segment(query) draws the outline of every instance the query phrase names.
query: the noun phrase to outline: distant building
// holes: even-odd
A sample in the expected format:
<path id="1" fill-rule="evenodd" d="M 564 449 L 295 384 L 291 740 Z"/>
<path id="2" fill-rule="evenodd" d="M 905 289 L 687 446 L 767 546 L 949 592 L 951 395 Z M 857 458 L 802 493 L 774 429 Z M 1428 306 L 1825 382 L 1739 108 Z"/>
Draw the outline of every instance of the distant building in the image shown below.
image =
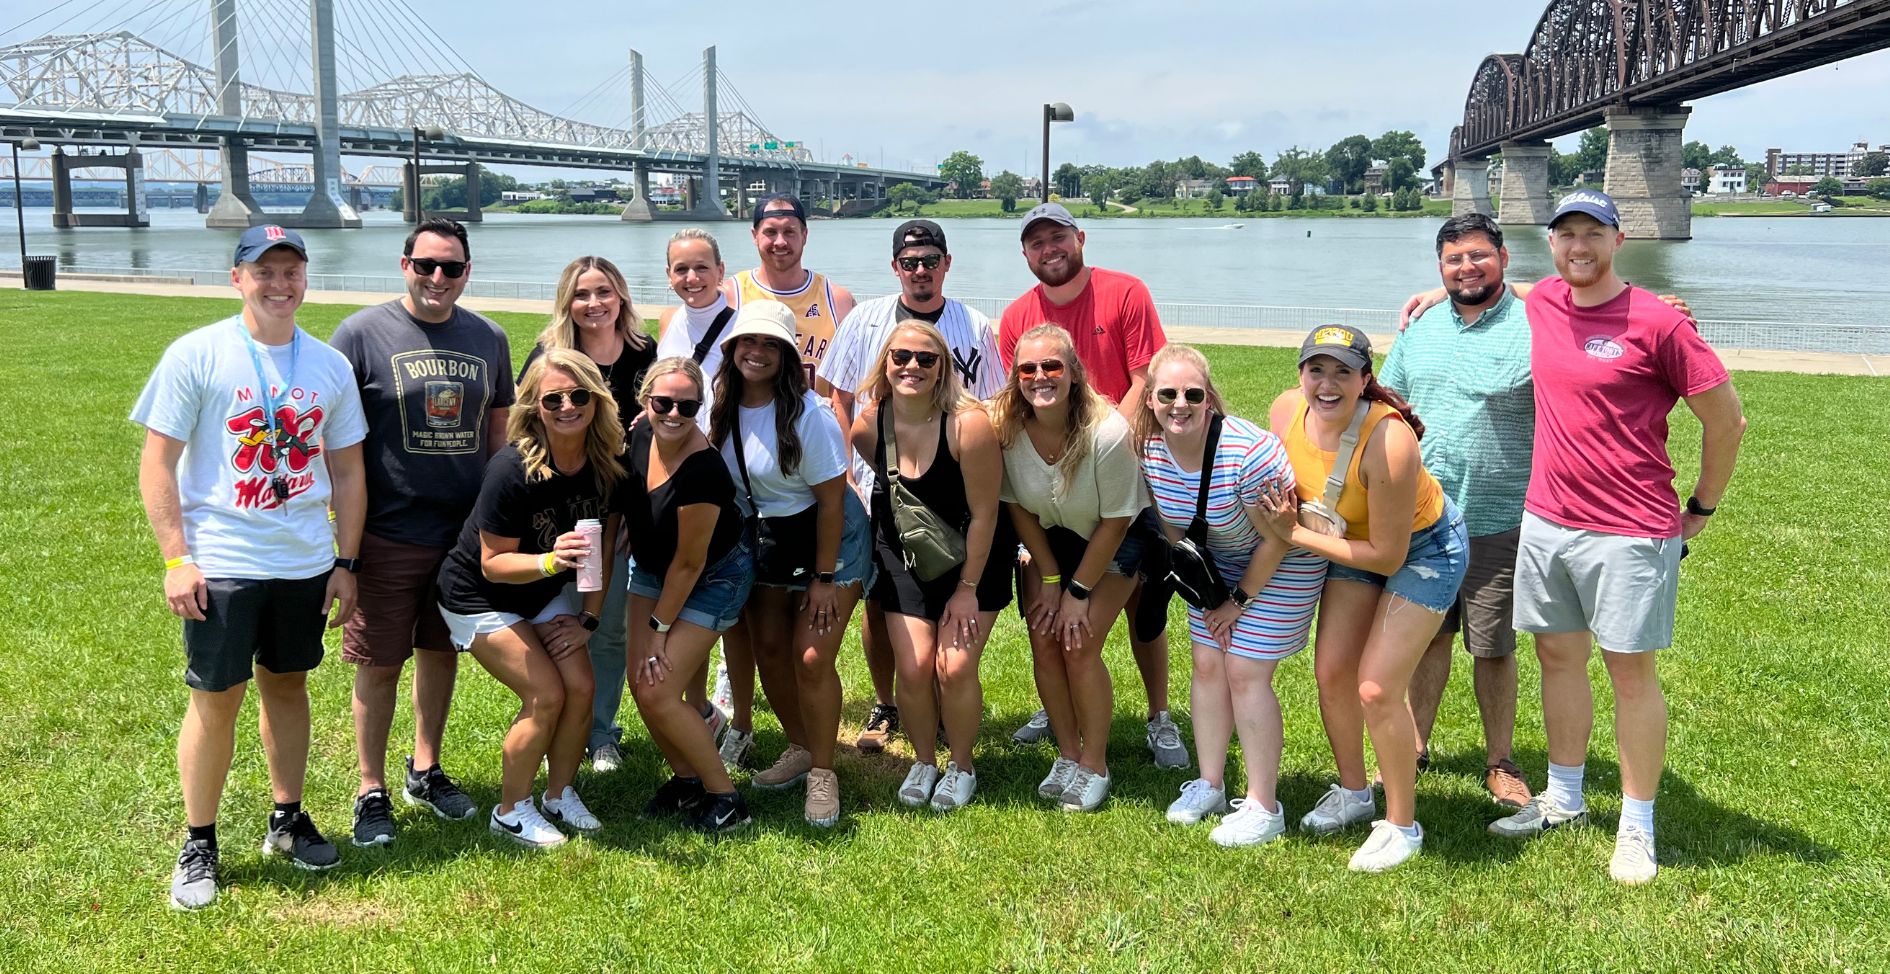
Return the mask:
<path id="1" fill-rule="evenodd" d="M 1268 186 L 1269 194 L 1284 196 L 1292 195 L 1292 179 L 1282 176 L 1269 179 Z"/>
<path id="2" fill-rule="evenodd" d="M 1371 195 L 1380 195 L 1384 190 L 1384 181 L 1388 168 L 1387 162 L 1374 159 L 1371 164 L 1366 170 L 1363 177 L 1363 188 L 1365 193 Z"/>
<path id="3" fill-rule="evenodd" d="M 1225 181 L 1228 194 L 1239 195 L 1254 191 L 1260 184 L 1259 180 L 1254 176 L 1237 175 L 1228 177 Z"/>
<path id="4" fill-rule="evenodd" d="M 1800 197 L 1809 194 L 1812 188 L 1822 177 L 1798 176 L 1779 176 L 1768 180 L 1764 188 L 1764 194 L 1772 196 L 1782 196 L 1788 192 Z"/>
<path id="5" fill-rule="evenodd" d="M 1705 192 L 1716 195 L 1731 194 L 1742 194 L 1747 192 L 1747 182 L 1746 173 L 1743 167 L 1716 167 L 1711 170 Z"/>
<path id="6" fill-rule="evenodd" d="M 1206 179 L 1181 179 L 1177 181 L 1175 192 L 1175 199 L 1190 199 L 1205 198 L 1214 187 L 1214 181 Z"/>
<path id="7" fill-rule="evenodd" d="M 1766 171 L 1768 178 L 1795 175 L 1807 175 L 1819 178 L 1830 176 L 1841 178 L 1849 175 L 1860 166 L 1864 157 L 1874 151 L 1890 155 L 1890 143 L 1881 144 L 1873 151 L 1865 141 L 1854 142 L 1849 151 L 1824 153 L 1787 153 L 1777 148 L 1768 148 L 1766 154 Z M 1793 173 L 1801 168 L 1803 173 Z"/>
<path id="8" fill-rule="evenodd" d="M 1682 169 L 1681 178 L 1681 188 L 1690 195 L 1698 191 L 1701 183 L 1702 172 L 1699 168 L 1688 167 Z"/>
<path id="9" fill-rule="evenodd" d="M 1605 181 L 1605 169 L 1583 170 L 1579 175 L 1578 180 L 1579 184 L 1586 186 L 1602 186 Z"/>
<path id="10" fill-rule="evenodd" d="M 573 187 L 568 190 L 569 195 L 573 203 L 605 203 L 619 201 L 620 197 L 616 189 L 606 186 L 587 186 L 583 187 Z"/>
<path id="11" fill-rule="evenodd" d="M 547 194 L 533 191 L 513 190 L 506 190 L 501 193 L 501 203 L 512 203 L 527 202 L 547 198 Z"/>

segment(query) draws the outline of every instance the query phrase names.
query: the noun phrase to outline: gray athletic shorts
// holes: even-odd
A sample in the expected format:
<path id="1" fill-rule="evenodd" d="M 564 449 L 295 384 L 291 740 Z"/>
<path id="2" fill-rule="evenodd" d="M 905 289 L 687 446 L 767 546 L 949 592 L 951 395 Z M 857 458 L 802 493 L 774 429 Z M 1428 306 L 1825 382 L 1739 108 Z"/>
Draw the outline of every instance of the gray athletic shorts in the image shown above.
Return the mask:
<path id="1" fill-rule="evenodd" d="M 1639 538 L 1565 527 L 1525 511 L 1517 554 L 1515 577 L 1515 629 L 1535 633 L 1589 631 L 1604 651 L 1634 653 L 1666 648 L 1672 643 L 1682 542 L 1680 538 Z"/>

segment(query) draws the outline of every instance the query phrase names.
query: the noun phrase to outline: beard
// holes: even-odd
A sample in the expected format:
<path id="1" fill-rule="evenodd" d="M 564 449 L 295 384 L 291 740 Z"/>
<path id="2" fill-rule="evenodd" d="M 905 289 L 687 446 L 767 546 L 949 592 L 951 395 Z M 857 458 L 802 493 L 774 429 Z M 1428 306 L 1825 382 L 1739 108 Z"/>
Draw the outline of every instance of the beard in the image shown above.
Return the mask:
<path id="1" fill-rule="evenodd" d="M 1037 266 L 1032 267 L 1033 274 L 1047 287 L 1057 287 L 1072 281 L 1085 267 L 1080 251 L 1068 254 L 1062 266 L 1056 270 L 1047 270 Z"/>
<path id="2" fill-rule="evenodd" d="M 1475 307 L 1482 305 L 1498 294 L 1503 286 L 1501 283 L 1493 284 L 1487 283 L 1468 287 L 1453 287 L 1446 284 L 1446 290 L 1452 301 L 1460 305 Z"/>
<path id="3" fill-rule="evenodd" d="M 1596 255 L 1593 263 L 1580 267 L 1573 264 L 1572 260 L 1558 257 L 1553 261 L 1559 274 L 1571 287 L 1584 287 L 1598 283 L 1606 277 L 1611 269 L 1611 261 L 1601 255 Z"/>

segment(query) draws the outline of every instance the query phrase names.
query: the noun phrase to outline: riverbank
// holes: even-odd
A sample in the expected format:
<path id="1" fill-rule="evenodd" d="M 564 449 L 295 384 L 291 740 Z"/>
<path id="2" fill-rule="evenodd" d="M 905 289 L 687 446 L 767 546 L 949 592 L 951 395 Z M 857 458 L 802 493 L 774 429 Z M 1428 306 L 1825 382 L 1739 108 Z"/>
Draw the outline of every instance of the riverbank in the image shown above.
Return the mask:
<path id="1" fill-rule="evenodd" d="M 1152 201 L 1140 199 L 1133 205 L 1112 202 L 1106 213 L 1085 197 L 1059 200 L 1079 219 L 1122 218 L 1144 218 L 1221 219 L 1233 223 L 1270 218 L 1446 218 L 1452 213 L 1450 200 L 1426 198 L 1422 210 L 1393 212 L 1382 199 L 1379 208 L 1372 212 L 1346 207 L 1270 211 L 1238 211 L 1230 195 L 1217 210 L 1206 199 Z M 1036 204 L 1035 200 L 1016 200 L 1013 210 L 1006 212 L 1000 200 L 975 199 L 971 200 L 942 200 L 896 211 L 882 210 L 864 217 L 900 216 L 933 219 L 1020 219 Z"/>

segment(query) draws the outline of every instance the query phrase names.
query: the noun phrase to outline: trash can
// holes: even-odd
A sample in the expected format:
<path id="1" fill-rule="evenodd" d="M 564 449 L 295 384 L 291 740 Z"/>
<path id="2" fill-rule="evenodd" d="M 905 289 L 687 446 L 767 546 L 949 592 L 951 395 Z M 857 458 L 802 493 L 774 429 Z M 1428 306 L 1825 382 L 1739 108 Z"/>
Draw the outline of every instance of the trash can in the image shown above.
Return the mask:
<path id="1" fill-rule="evenodd" d="M 29 290 L 54 290 L 56 285 L 56 258 L 49 256 L 29 256 L 24 258 L 25 262 L 23 273 L 25 287 Z"/>

